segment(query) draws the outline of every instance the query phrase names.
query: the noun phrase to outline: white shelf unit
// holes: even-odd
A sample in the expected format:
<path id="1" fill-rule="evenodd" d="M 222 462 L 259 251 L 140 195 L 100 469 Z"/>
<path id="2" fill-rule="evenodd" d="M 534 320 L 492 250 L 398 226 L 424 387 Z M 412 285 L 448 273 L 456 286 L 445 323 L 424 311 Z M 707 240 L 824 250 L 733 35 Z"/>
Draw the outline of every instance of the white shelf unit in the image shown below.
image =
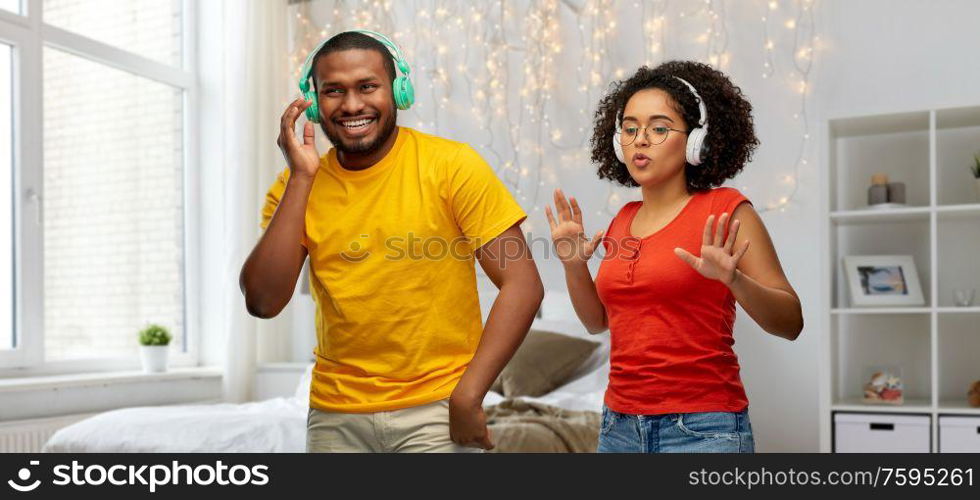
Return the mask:
<path id="1" fill-rule="evenodd" d="M 975 152 L 980 152 L 980 106 L 961 107 L 831 119 L 825 122 L 822 189 L 824 201 L 823 307 L 827 330 L 822 340 L 821 451 L 832 451 L 834 412 L 855 412 L 877 414 L 919 414 L 931 416 L 931 451 L 938 451 L 938 416 L 945 415 L 980 417 L 980 408 L 970 408 L 966 400 L 969 383 L 980 379 L 980 205 L 969 169 Z M 925 302 L 921 307 L 853 307 L 842 260 L 845 255 L 912 255 L 917 268 Z M 860 401 L 867 371 L 872 366 L 901 366 L 906 398 L 903 405 L 871 405 Z M 907 207 L 885 210 L 868 208 L 867 193 L 872 173 L 887 173 L 891 181 L 906 182 Z M 955 307 L 952 291 L 957 288 L 975 288 L 978 295 L 972 307 Z"/>

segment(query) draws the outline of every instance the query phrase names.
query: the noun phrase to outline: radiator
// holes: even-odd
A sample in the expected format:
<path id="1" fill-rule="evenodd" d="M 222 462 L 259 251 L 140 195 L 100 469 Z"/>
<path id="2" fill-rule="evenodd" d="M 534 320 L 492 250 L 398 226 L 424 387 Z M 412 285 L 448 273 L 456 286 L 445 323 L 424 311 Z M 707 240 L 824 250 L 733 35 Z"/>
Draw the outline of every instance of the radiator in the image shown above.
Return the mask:
<path id="1" fill-rule="evenodd" d="M 0 453 L 39 453 L 46 442 L 55 432 L 62 428 L 95 414 L 81 414 L 28 420 L 0 422 Z"/>

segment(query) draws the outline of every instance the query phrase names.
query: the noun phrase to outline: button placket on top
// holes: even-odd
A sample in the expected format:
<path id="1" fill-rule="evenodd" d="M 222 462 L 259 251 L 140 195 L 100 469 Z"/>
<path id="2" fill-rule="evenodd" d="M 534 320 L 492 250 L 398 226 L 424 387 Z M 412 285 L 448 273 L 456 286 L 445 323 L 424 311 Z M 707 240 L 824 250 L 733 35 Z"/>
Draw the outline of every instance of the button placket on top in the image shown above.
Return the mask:
<path id="1" fill-rule="evenodd" d="M 627 279 L 630 284 L 634 284 L 635 269 L 640 257 L 640 253 L 642 245 L 642 239 L 637 243 L 637 247 L 632 251 L 632 255 L 629 263 L 627 269 Z"/>

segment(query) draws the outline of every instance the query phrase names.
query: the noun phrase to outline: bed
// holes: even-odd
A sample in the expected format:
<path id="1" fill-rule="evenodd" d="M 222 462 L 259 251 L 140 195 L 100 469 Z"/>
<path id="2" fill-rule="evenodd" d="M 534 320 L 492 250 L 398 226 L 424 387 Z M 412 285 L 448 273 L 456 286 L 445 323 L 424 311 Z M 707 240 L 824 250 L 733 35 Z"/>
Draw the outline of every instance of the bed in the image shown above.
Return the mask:
<path id="1" fill-rule="evenodd" d="M 165 453 L 304 452 L 309 386 L 312 372 L 308 369 L 291 396 L 241 404 L 204 404 L 127 408 L 101 413 L 61 429 L 48 440 L 42 451 L 60 453 L 100 453 L 153 452 Z M 498 452 L 573 452 L 594 451 L 597 436 L 603 395 L 608 377 L 608 334 L 589 336 L 578 322 L 537 319 L 531 327 L 596 343 L 596 348 L 568 375 L 568 382 L 540 396 L 514 396 L 491 390 L 484 399 L 484 406 Z"/>

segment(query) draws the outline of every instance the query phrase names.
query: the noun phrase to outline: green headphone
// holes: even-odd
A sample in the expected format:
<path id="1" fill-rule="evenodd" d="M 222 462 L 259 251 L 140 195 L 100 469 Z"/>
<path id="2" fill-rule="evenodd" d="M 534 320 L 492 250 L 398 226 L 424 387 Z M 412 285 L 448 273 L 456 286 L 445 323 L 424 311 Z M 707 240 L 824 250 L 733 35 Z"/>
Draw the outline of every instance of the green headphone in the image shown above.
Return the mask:
<path id="1" fill-rule="evenodd" d="M 352 30 L 348 32 L 360 33 L 371 36 L 387 47 L 391 53 L 401 75 L 396 77 L 393 83 L 393 96 L 396 107 L 401 110 L 408 110 L 414 102 L 414 90 L 409 76 L 411 69 L 407 62 L 402 58 L 400 50 L 390 39 L 379 33 L 367 30 Z M 302 68 L 298 84 L 305 100 L 312 100 L 312 104 L 306 109 L 305 114 L 308 121 L 318 123 L 320 119 L 317 97 L 310 84 L 313 69 L 311 65 L 314 57 L 319 51 L 330 39 L 327 39 L 320 43 L 308 56 Z"/>

